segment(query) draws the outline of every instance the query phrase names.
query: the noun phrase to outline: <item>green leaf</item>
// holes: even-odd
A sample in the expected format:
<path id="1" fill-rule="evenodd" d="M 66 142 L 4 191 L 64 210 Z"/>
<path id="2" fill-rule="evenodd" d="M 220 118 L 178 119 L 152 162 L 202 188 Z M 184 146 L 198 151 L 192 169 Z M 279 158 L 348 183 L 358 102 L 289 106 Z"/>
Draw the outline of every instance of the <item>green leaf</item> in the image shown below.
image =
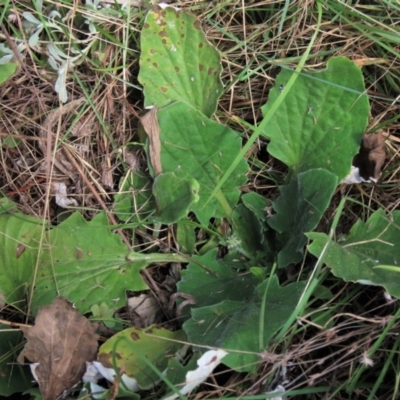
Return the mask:
<path id="1" fill-rule="evenodd" d="M 201 356 L 201 352 L 193 352 L 193 353 L 189 361 L 184 366 L 175 358 L 171 358 L 168 363 L 168 367 L 166 376 L 173 384 L 177 386 L 177 388 L 181 388 L 185 384 L 186 380 L 186 374 L 190 371 L 196 370 L 197 366 L 197 361 Z"/>
<path id="2" fill-rule="evenodd" d="M 119 192 L 114 197 L 114 210 L 117 216 L 121 221 L 128 222 L 140 222 L 147 218 L 147 216 L 155 210 L 154 198 L 152 196 L 151 185 L 151 181 L 143 172 L 130 170 L 121 180 L 121 186 Z"/>
<path id="3" fill-rule="evenodd" d="M 278 255 L 278 267 L 282 268 L 291 263 L 295 263 L 301 260 L 303 256 L 303 252 L 307 239 L 304 233 L 311 231 L 317 226 L 320 219 L 329 204 L 332 195 L 337 184 L 337 180 L 336 176 L 325 170 L 320 169 L 318 170 L 311 170 L 298 174 L 291 179 L 288 185 L 280 187 L 281 194 L 273 204 L 273 206 L 277 214 L 268 220 L 269 226 L 281 234 L 279 238 L 283 246 Z"/>
<path id="4" fill-rule="evenodd" d="M 320 168 L 328 170 L 337 176 L 339 181 L 349 173 L 353 157 L 358 152 L 363 134 L 368 122 L 369 104 L 365 91 L 361 69 L 345 57 L 338 57 L 328 61 L 327 68 L 323 71 L 311 73 L 303 73 L 298 77 L 290 91 L 277 111 L 271 119 L 264 133 L 271 140 L 268 149 L 269 153 L 289 166 L 295 174 L 311 169 Z M 275 87 L 270 91 L 268 103 L 262 108 L 265 116 L 269 109 L 280 94 L 293 72 L 289 70 L 283 70 L 277 77 Z"/>
<path id="5" fill-rule="evenodd" d="M 229 218 L 233 208 L 239 200 L 240 192 L 238 187 L 244 184 L 247 179 L 245 175 L 248 170 L 247 160 L 242 159 L 215 197 L 205 205 L 208 198 L 216 185 L 236 157 L 240 150 L 242 141 L 238 133 L 223 125 L 209 119 L 199 112 L 185 103 L 177 102 L 158 111 L 157 117 L 160 129 L 161 153 L 161 163 L 163 172 L 174 172 L 179 179 L 186 180 L 193 179 L 197 180 L 200 186 L 199 191 L 199 201 L 190 207 L 202 224 L 207 225 L 210 218 Z"/>
<path id="6" fill-rule="evenodd" d="M 119 371 L 122 367 L 127 376 L 135 379 L 141 389 L 151 389 L 160 379 L 159 377 L 148 364 L 148 362 L 152 363 L 161 373 L 167 369 L 169 359 L 175 355 L 184 345 L 178 341 L 186 341 L 186 335 L 182 330 L 173 332 L 163 328 L 158 328 L 154 326 L 150 326 L 144 330 L 133 328 L 126 329 L 118 333 L 109 339 L 100 347 L 98 355 L 98 360 L 105 368 L 112 368 L 116 367 Z"/>
<path id="7" fill-rule="evenodd" d="M 17 68 L 17 64 L 8 62 L 10 63 L 8 63 L 1 65 L 0 66 L 0 84 L 4 83 L 7 79 L 9 79 L 15 72 Z"/>
<path id="8" fill-rule="evenodd" d="M 32 384 L 31 372 L 29 367 L 20 365 L 17 361 L 18 346 L 23 340 L 23 336 L 21 332 L 16 330 L 10 332 L 10 327 L 6 325 L 0 325 L 0 396 L 8 397 L 14 393 L 22 392 L 31 388 Z"/>
<path id="9" fill-rule="evenodd" d="M 161 222 L 165 224 L 172 224 L 185 217 L 193 206 L 199 199 L 199 184 L 196 180 L 189 177 L 182 178 L 181 176 L 177 177 L 176 173 L 170 172 L 159 174 L 155 179 L 153 186 L 153 192 L 157 206 L 157 212 L 153 219 L 154 221 Z"/>
<path id="10" fill-rule="evenodd" d="M 16 204 L 10 200 L 6 197 L 2 197 L 4 198 L 0 198 L 0 214 L 4 213 L 9 212 L 14 209 L 14 213 L 17 209 Z"/>
<path id="11" fill-rule="evenodd" d="M 239 240 L 239 245 L 237 250 L 248 257 L 256 256 L 257 252 L 267 254 L 269 251 L 264 239 L 264 230 L 260 221 L 254 213 L 243 204 L 239 204 L 234 210 L 232 216 L 232 225 L 233 237 Z"/>
<path id="12" fill-rule="evenodd" d="M 108 308 L 114 310 L 125 305 L 125 290 L 135 291 L 148 289 L 140 274 L 140 270 L 151 263 L 151 256 L 132 262 L 127 258 L 128 250 L 117 234 L 111 233 L 107 217 L 103 212 L 99 214 L 89 222 L 85 221 L 80 213 L 74 213 L 65 221 L 50 231 L 41 254 L 32 306 L 35 314 L 40 306 L 48 303 L 59 294 L 72 301 L 82 314 L 88 312 L 93 304 L 100 304 L 104 302 Z"/>
<path id="13" fill-rule="evenodd" d="M 31 287 L 33 279 L 42 228 L 42 222 L 38 219 L 24 215 L 18 212 L 14 212 L 9 214 L 0 214 L 0 264 L 1 268 L 0 279 L 0 291 L 5 297 L 6 303 L 11 304 L 15 303 L 18 308 L 23 309 L 25 304 L 20 301 L 28 297 L 27 294 Z M 4 207 L 5 210 L 11 210 L 13 203 L 5 201 L 2 198 L 0 207 Z"/>
<path id="14" fill-rule="evenodd" d="M 250 371 L 255 372 L 259 366 L 260 358 L 258 354 L 260 350 L 259 332 L 261 307 L 265 297 L 265 317 L 261 324 L 263 343 L 267 344 L 274 334 L 280 329 L 290 316 L 296 306 L 305 286 L 305 282 L 299 282 L 283 287 L 279 286 L 278 277 L 274 276 L 258 285 L 251 293 L 252 298 L 244 300 L 224 300 L 218 304 L 192 309 L 192 318 L 184 323 L 183 328 L 187 334 L 189 341 L 198 345 L 210 346 L 224 349 L 230 353 L 223 360 L 224 364 L 240 372 Z"/>
<path id="15" fill-rule="evenodd" d="M 269 204 L 267 200 L 262 196 L 255 192 L 249 192 L 251 193 L 246 193 L 242 195 L 241 199 L 244 205 L 255 214 L 260 221 L 263 221 L 267 219 L 266 212 L 266 208 L 267 208 Z"/>
<path id="16" fill-rule="evenodd" d="M 145 98 L 145 107 L 151 106 L 162 107 L 169 104 L 173 101 L 182 100 L 193 106 L 207 116 L 211 116 L 215 111 L 218 99 L 222 92 L 222 86 L 220 78 L 221 69 L 220 58 L 217 50 L 206 41 L 205 36 L 200 27 L 200 22 L 191 14 L 175 10 L 172 6 L 163 9 L 157 6 L 148 13 L 141 34 L 141 48 L 139 82 L 143 85 Z"/>
<path id="17" fill-rule="evenodd" d="M 178 292 L 189 294 L 197 300 L 196 307 L 202 307 L 218 303 L 224 300 L 232 300 L 245 301 L 251 297 L 252 292 L 259 281 L 255 276 L 249 273 L 242 274 L 239 278 L 238 271 L 226 265 L 221 259 L 217 259 L 217 249 L 214 249 L 202 256 L 193 256 L 193 262 L 189 263 L 186 269 L 181 271 L 181 281 L 177 283 Z M 186 316 L 188 315 L 188 309 L 184 308 Z"/>
<path id="18" fill-rule="evenodd" d="M 193 254 L 195 245 L 196 237 L 194 227 L 191 225 L 189 220 L 182 220 L 177 223 L 176 239 L 179 246 L 179 250 L 183 253 L 188 254 Z"/>
<path id="19" fill-rule="evenodd" d="M 331 269 L 334 275 L 347 281 L 373 285 L 383 286 L 390 295 L 400 299 L 399 273 L 395 271 L 379 267 L 386 265 L 398 266 L 400 259 L 400 211 L 394 211 L 390 217 L 385 214 L 383 209 L 374 212 L 366 222 L 358 221 L 352 228 L 347 238 L 342 238 L 337 242 L 332 241 L 325 233 L 308 233 L 307 236 L 314 241 L 307 249 L 318 258 L 324 250 L 324 261 Z"/>

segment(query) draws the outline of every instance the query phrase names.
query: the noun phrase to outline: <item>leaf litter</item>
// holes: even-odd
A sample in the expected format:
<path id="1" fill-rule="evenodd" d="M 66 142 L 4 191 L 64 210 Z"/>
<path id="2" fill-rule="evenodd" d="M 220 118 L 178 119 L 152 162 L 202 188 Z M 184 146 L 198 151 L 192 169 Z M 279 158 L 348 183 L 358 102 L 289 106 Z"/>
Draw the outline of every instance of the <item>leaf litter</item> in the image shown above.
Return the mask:
<path id="1" fill-rule="evenodd" d="M 41 307 L 35 320 L 35 325 L 29 328 L 25 327 L 21 328 L 27 340 L 24 348 L 17 359 L 23 364 L 28 360 L 31 364 L 31 370 L 39 385 L 43 400 L 53 400 L 57 398 L 63 393 L 72 389 L 81 379 L 86 369 L 86 362 L 91 362 L 96 358 L 98 346 L 98 336 L 95 332 L 94 326 L 83 316 L 63 297 L 56 297 L 50 305 Z"/>

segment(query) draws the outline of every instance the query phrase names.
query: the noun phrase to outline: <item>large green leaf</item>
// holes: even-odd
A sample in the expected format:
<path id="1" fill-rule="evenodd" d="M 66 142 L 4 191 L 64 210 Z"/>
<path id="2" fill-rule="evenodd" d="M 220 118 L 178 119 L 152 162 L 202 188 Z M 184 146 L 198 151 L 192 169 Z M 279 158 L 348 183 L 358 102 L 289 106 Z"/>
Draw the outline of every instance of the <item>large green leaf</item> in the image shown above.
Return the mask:
<path id="1" fill-rule="evenodd" d="M 39 245 L 38 245 L 42 228 L 42 221 L 38 219 L 24 215 L 15 211 L 16 212 L 0 214 L 0 266 L 1 270 L 0 277 L 0 292 L 4 295 L 6 303 L 10 304 L 14 303 L 19 309 L 24 309 L 24 303 L 21 303 L 22 299 L 27 298 L 27 294 L 31 287 L 36 263 Z M 13 204 L 2 200 L 4 210 L 10 210 Z"/>
<path id="2" fill-rule="evenodd" d="M 325 263 L 331 268 L 334 275 L 339 277 L 346 281 L 357 282 L 366 284 L 383 286 L 390 295 L 400 298 L 400 269 L 399 265 L 400 259 L 400 211 L 395 211 L 389 218 L 381 208 L 373 214 L 366 222 L 358 221 L 352 228 L 348 236 L 335 242 L 329 239 L 328 235 L 321 233 L 308 233 L 307 236 L 314 241 L 307 249 L 318 258 L 323 252 Z"/>
<path id="3" fill-rule="evenodd" d="M 230 300 L 245 301 L 250 298 L 255 287 L 259 282 L 255 276 L 249 273 L 245 273 L 239 276 L 237 271 L 224 263 L 221 259 L 217 259 L 217 249 L 214 249 L 202 256 L 193 256 L 193 262 L 189 263 L 186 269 L 181 271 L 182 278 L 178 285 L 178 292 L 189 294 L 197 300 L 196 307 L 202 307 L 218 303 L 224 300 Z M 189 309 L 184 308 L 186 315 Z"/>
<path id="4" fill-rule="evenodd" d="M 139 82 L 143 85 L 145 98 L 145 106 L 153 106 L 162 107 L 174 101 L 179 100 L 185 101 L 207 116 L 211 116 L 215 111 L 218 99 L 222 92 L 222 85 L 220 79 L 221 68 L 219 55 L 216 49 L 207 42 L 204 34 L 201 30 L 199 21 L 191 14 L 175 10 L 172 6 L 165 9 L 156 6 L 147 16 L 141 34 L 141 48 Z"/>
<path id="5" fill-rule="evenodd" d="M 339 181 L 349 173 L 353 156 L 358 152 L 362 136 L 368 121 L 369 105 L 360 68 L 346 58 L 340 57 L 329 60 L 326 69 L 315 73 L 303 73 L 299 76 L 288 94 L 268 125 L 264 133 L 271 140 L 268 149 L 269 153 L 286 164 L 296 173 L 311 169 L 322 168 L 331 172 L 337 176 Z M 268 103 L 262 108 L 264 116 L 278 97 L 291 76 L 295 72 L 285 69 L 277 77 L 275 87 L 270 91 Z"/>
<path id="6" fill-rule="evenodd" d="M 90 311 L 91 305 L 105 303 L 109 309 L 116 309 L 125 305 L 125 290 L 143 290 L 147 288 L 140 274 L 140 270 L 152 262 L 150 255 L 139 260 L 129 261 L 127 247 L 123 244 L 119 235 L 112 233 L 106 216 L 103 212 L 99 214 L 91 221 L 87 223 L 79 213 L 74 213 L 65 221 L 49 232 L 41 255 L 33 301 L 33 308 L 34 314 L 41 305 L 50 303 L 52 299 L 58 295 L 64 296 L 70 301 L 83 313 Z"/>
<path id="7" fill-rule="evenodd" d="M 295 263 L 301 260 L 307 239 L 304 233 L 311 231 L 316 227 L 328 205 L 337 184 L 337 180 L 336 176 L 325 170 L 319 169 L 304 172 L 292 177 L 288 185 L 280 187 L 280 197 L 272 204 L 277 214 L 268 220 L 268 225 L 281 234 L 279 238 L 283 246 L 278 255 L 278 267 L 284 267 L 291 263 Z"/>
<path id="8" fill-rule="evenodd" d="M 262 339 L 264 348 L 275 332 L 280 329 L 290 316 L 296 306 L 298 301 L 305 286 L 305 282 L 299 282 L 283 287 L 279 286 L 278 277 L 274 276 L 260 284 L 254 289 L 248 289 L 251 299 L 224 300 L 219 303 L 203 307 L 192 309 L 192 318 L 186 321 L 183 326 L 189 341 L 198 345 L 210 346 L 224 349 L 230 353 L 222 360 L 224 364 L 240 372 L 249 371 L 256 372 L 260 358 L 258 354 L 261 350 L 260 335 Z M 260 318 L 263 302 L 265 302 L 265 313 L 264 318 Z M 223 287 L 221 291 L 223 296 L 224 292 Z"/>
<path id="9" fill-rule="evenodd" d="M 192 204 L 191 209 L 196 215 L 200 222 L 206 225 L 211 217 L 230 217 L 231 211 L 238 201 L 240 194 L 239 186 L 246 182 L 247 162 L 243 158 L 214 198 L 206 204 L 206 202 L 214 188 L 238 154 L 241 147 L 241 138 L 236 132 L 227 127 L 207 118 L 200 112 L 183 102 L 177 102 L 158 111 L 157 116 L 160 129 L 161 153 L 161 163 L 163 172 L 173 172 L 179 178 L 183 180 L 190 180 L 195 179 L 199 184 L 199 198 L 197 202 Z M 165 192 L 164 196 L 174 197 L 174 188 L 170 187 L 170 193 Z"/>

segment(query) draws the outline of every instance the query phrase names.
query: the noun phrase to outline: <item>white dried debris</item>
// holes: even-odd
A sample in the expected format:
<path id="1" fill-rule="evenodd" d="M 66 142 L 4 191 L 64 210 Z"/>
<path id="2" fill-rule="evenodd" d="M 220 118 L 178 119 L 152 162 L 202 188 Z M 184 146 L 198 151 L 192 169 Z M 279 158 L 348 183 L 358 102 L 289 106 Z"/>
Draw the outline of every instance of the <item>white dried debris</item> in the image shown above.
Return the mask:
<path id="1" fill-rule="evenodd" d="M 57 205 L 63 208 L 67 208 L 67 207 L 72 205 L 74 206 L 78 206 L 78 204 L 76 200 L 67 196 L 67 188 L 65 183 L 63 182 L 53 182 L 52 186 L 55 193 L 55 200 Z"/>
<path id="2" fill-rule="evenodd" d="M 132 297 L 128 299 L 128 307 L 131 313 L 136 317 L 134 322 L 137 322 L 138 327 L 146 327 L 151 325 L 156 322 L 157 316 L 161 309 L 159 304 L 156 298 L 150 293 L 144 293 L 139 296 Z"/>

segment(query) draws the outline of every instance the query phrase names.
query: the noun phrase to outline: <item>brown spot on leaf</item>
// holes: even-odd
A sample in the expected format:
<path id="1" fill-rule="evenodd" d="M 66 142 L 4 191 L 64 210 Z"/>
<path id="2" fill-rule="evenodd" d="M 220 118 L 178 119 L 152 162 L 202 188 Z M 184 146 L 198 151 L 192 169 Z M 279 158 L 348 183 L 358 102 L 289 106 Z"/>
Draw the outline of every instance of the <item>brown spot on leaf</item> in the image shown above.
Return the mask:
<path id="1" fill-rule="evenodd" d="M 185 34 L 182 34 L 180 35 L 182 39 L 185 38 Z"/>
<path id="2" fill-rule="evenodd" d="M 33 327 L 22 327 L 21 329 L 28 340 L 18 358 L 19 362 L 24 363 L 25 359 L 38 364 L 35 370 L 43 400 L 53 400 L 59 398 L 64 391 L 68 391 L 80 381 L 86 369 L 86 361 L 91 362 L 97 357 L 98 337 L 94 332 L 94 328 L 87 319 L 79 314 L 64 297 L 57 297 L 51 304 L 40 308 Z"/>
<path id="3" fill-rule="evenodd" d="M 149 138 L 149 152 L 152 165 L 156 176 L 162 173 L 162 169 L 160 155 L 161 149 L 160 136 L 160 129 L 158 124 L 157 115 L 157 108 L 153 108 L 146 114 L 142 117 L 140 121 L 145 131 Z"/>
<path id="4" fill-rule="evenodd" d="M 158 64 L 154 62 L 152 65 L 156 68 L 158 68 Z"/>
<path id="5" fill-rule="evenodd" d="M 21 256 L 24 252 L 26 248 L 26 245 L 24 243 L 20 243 L 20 245 L 19 243 L 16 249 L 16 257 L 17 259 L 21 257 Z"/>
<path id="6" fill-rule="evenodd" d="M 180 71 L 179 67 L 175 66 L 174 68 L 175 72 L 179 72 Z"/>
<path id="7" fill-rule="evenodd" d="M 150 49 L 150 54 L 155 54 L 156 52 L 156 50 L 154 49 Z"/>
<path id="8" fill-rule="evenodd" d="M 196 20 L 193 25 L 194 25 L 194 28 L 199 30 L 201 29 L 201 25 L 199 20 Z"/>
<path id="9" fill-rule="evenodd" d="M 210 67 L 209 67 L 208 71 L 208 75 L 212 75 L 214 73 L 215 69 L 216 68 Z"/>
<path id="10" fill-rule="evenodd" d="M 140 339 L 140 337 L 136 332 L 132 332 L 130 335 L 130 337 L 131 337 L 133 341 L 136 341 Z"/>
<path id="11" fill-rule="evenodd" d="M 367 134 L 363 135 L 362 141 L 359 153 L 353 158 L 353 165 L 359 168 L 360 176 L 366 180 L 373 178 L 374 180 L 378 180 L 381 174 L 381 170 L 384 163 L 386 154 L 385 151 L 385 143 L 381 130 L 377 134 Z"/>
<path id="12" fill-rule="evenodd" d="M 168 37 L 168 34 L 165 29 L 161 31 L 160 30 L 159 35 L 161 37 Z"/>
<path id="13" fill-rule="evenodd" d="M 203 43 L 200 43 L 199 46 L 199 48 L 203 48 Z"/>
<path id="14" fill-rule="evenodd" d="M 77 247 L 75 247 L 75 255 L 78 260 L 81 260 L 83 256 L 83 250 L 81 248 Z"/>
<path id="15" fill-rule="evenodd" d="M 99 361 L 103 366 L 107 368 L 111 368 L 113 367 L 112 358 L 112 354 L 111 352 L 109 353 L 99 353 L 98 356 L 97 361 Z"/>
<path id="16" fill-rule="evenodd" d="M 165 93 L 169 90 L 165 87 L 161 87 L 161 91 L 164 93 Z"/>
<path id="17" fill-rule="evenodd" d="M 167 43 L 166 39 L 162 39 L 162 44 L 166 45 Z"/>
<path id="18" fill-rule="evenodd" d="M 151 26 L 147 23 L 144 23 L 143 28 L 145 29 L 147 29 Z"/>
<path id="19" fill-rule="evenodd" d="M 204 65 L 200 64 L 199 65 L 199 70 L 200 72 L 204 70 Z"/>

